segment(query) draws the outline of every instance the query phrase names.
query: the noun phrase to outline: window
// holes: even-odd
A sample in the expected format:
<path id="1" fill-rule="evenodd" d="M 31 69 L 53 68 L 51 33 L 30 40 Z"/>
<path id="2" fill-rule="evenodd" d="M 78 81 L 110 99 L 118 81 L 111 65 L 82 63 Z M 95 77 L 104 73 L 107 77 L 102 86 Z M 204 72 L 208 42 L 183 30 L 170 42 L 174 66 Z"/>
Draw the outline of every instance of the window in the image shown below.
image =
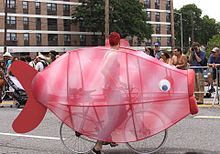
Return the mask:
<path id="1" fill-rule="evenodd" d="M 22 4 L 23 9 L 23 13 L 28 14 L 28 2 L 27 1 L 23 1 Z"/>
<path id="2" fill-rule="evenodd" d="M 155 21 L 160 22 L 160 13 L 159 12 L 155 12 Z"/>
<path id="3" fill-rule="evenodd" d="M 29 41 L 29 35 L 30 34 L 26 33 L 24 35 L 24 41 Z"/>
<path id="4" fill-rule="evenodd" d="M 7 39 L 6 37 L 7 41 L 17 41 L 17 34 L 15 33 L 7 33 Z"/>
<path id="5" fill-rule="evenodd" d="M 63 7 L 63 15 L 66 16 L 70 16 L 70 5 L 64 4 Z"/>
<path id="6" fill-rule="evenodd" d="M 29 29 L 29 18 L 27 17 L 23 17 L 23 25 L 25 30 Z"/>
<path id="7" fill-rule="evenodd" d="M 36 18 L 36 30 L 41 30 L 41 18 Z"/>
<path id="8" fill-rule="evenodd" d="M 71 35 L 69 34 L 64 34 L 64 45 L 67 46 L 71 45 Z"/>
<path id="9" fill-rule="evenodd" d="M 7 0 L 7 9 L 8 13 L 15 13 L 16 11 L 16 0 Z"/>
<path id="10" fill-rule="evenodd" d="M 23 10 L 26 9 L 28 9 L 28 2 L 27 1 L 23 1 L 22 4 Z"/>
<path id="11" fill-rule="evenodd" d="M 15 9 L 16 5 L 16 1 L 14 0 L 8 0 L 7 3 L 7 8 L 14 9 Z"/>
<path id="12" fill-rule="evenodd" d="M 155 0 L 155 9 L 160 9 L 160 0 Z"/>
<path id="13" fill-rule="evenodd" d="M 171 46 L 172 42 L 171 39 L 172 41 L 171 37 L 168 37 L 167 40 L 167 46 Z"/>
<path id="14" fill-rule="evenodd" d="M 64 19 L 64 31 L 70 31 L 71 30 L 70 27 L 70 20 L 66 19 Z"/>
<path id="15" fill-rule="evenodd" d="M 85 46 L 86 44 L 86 39 L 85 35 L 80 35 L 80 46 Z"/>
<path id="16" fill-rule="evenodd" d="M 51 46 L 55 46 L 53 45 L 57 46 L 58 44 L 58 35 L 56 34 L 48 34 L 48 45 Z"/>
<path id="17" fill-rule="evenodd" d="M 144 0 L 144 8 L 151 8 L 151 1 L 149 0 Z"/>
<path id="18" fill-rule="evenodd" d="M 145 12 L 147 13 L 147 20 L 150 21 L 151 19 L 151 12 L 149 11 Z"/>
<path id="19" fill-rule="evenodd" d="M 41 3 L 39 2 L 35 2 L 35 13 L 37 14 L 41 14 Z"/>
<path id="20" fill-rule="evenodd" d="M 64 12 L 65 11 L 69 11 L 70 9 L 70 5 L 64 4 L 63 7 Z"/>
<path id="21" fill-rule="evenodd" d="M 57 19 L 48 19 L 48 30 L 57 31 Z"/>
<path id="22" fill-rule="evenodd" d="M 24 25 L 28 25 L 29 19 L 28 21 L 28 17 L 23 17 L 23 23 Z"/>
<path id="23" fill-rule="evenodd" d="M 24 33 L 24 37 L 23 35 L 24 39 L 24 45 L 29 45 L 29 34 L 28 33 Z"/>
<path id="24" fill-rule="evenodd" d="M 161 32 L 161 26 L 162 25 L 158 24 L 156 26 L 156 34 L 160 34 Z"/>
<path id="25" fill-rule="evenodd" d="M 16 29 L 16 17 L 10 16 L 8 16 L 7 19 L 7 28 L 12 29 Z"/>
<path id="26" fill-rule="evenodd" d="M 36 45 L 39 45 L 37 46 L 42 45 L 41 34 L 37 33 L 36 36 Z"/>
<path id="27" fill-rule="evenodd" d="M 171 13 L 166 13 L 166 22 L 171 22 Z"/>
<path id="28" fill-rule="evenodd" d="M 168 25 L 166 27 L 167 34 L 171 34 L 171 27 L 172 26 Z"/>
<path id="29" fill-rule="evenodd" d="M 8 16 L 7 19 L 7 24 L 10 25 L 15 25 L 16 23 L 16 17 L 10 16 Z"/>
<path id="30" fill-rule="evenodd" d="M 40 9 L 41 7 L 40 2 L 35 2 L 35 9 Z"/>
<path id="31" fill-rule="evenodd" d="M 166 2 L 166 9 L 169 10 L 171 9 L 171 2 L 172 1 L 168 0 Z"/>
<path id="32" fill-rule="evenodd" d="M 53 3 L 47 3 L 47 14 L 50 15 L 57 15 L 57 5 Z"/>

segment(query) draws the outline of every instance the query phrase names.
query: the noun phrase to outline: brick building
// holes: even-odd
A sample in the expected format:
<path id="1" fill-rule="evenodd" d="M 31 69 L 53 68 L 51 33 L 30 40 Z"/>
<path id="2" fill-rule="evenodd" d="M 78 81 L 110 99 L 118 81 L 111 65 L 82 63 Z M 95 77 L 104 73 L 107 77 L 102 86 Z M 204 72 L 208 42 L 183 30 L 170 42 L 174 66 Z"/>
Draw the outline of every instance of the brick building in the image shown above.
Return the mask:
<path id="1" fill-rule="evenodd" d="M 152 34 L 152 39 L 146 41 L 147 43 L 145 44 L 150 45 L 151 45 L 156 42 L 160 42 L 161 46 L 165 48 L 171 48 L 171 46 L 174 46 L 174 27 L 173 4 L 173 0 L 142 0 L 142 1 L 144 4 L 145 10 L 147 14 L 148 19 L 148 23 L 152 25 L 154 30 L 154 34 Z"/>
<path id="2" fill-rule="evenodd" d="M 79 27 L 73 24 L 70 24 L 71 20 L 71 16 L 72 12 L 77 5 L 80 5 L 77 0 L 63 0 L 58 1 L 52 0 L 6 0 L 0 2 L 0 37 L 3 39 L 0 39 L 0 52 L 3 52 L 4 42 L 4 35 L 7 30 L 6 44 L 7 42 L 7 49 L 11 52 L 37 52 L 53 50 L 60 51 L 64 51 L 69 50 L 75 47 L 87 45 L 93 45 L 98 44 L 98 37 L 100 37 L 99 33 L 84 32 L 80 32 Z M 149 19 L 149 23 L 153 25 L 155 33 L 152 36 L 152 40 L 146 40 L 146 42 L 149 46 L 155 42 L 160 42 L 163 47 L 171 46 L 172 42 L 173 30 L 173 17 L 172 13 L 173 11 L 172 0 L 141 0 L 146 8 L 145 10 L 147 14 Z M 5 1 L 7 1 L 7 24 L 5 30 L 4 18 L 5 20 Z"/>
<path id="3" fill-rule="evenodd" d="M 86 32 L 80 32 L 78 26 L 73 24 L 70 24 L 71 20 L 71 16 L 73 8 L 79 5 L 78 0 L 65 0 L 61 1 L 43 0 L 7 0 L 7 49 L 11 52 L 36 52 L 53 50 L 60 51 L 64 51 L 72 49 L 72 46 L 79 46 L 83 44 L 85 40 L 85 36 L 91 36 L 95 34 Z M 5 5 L 2 0 L 0 3 L 0 20 L 3 20 L 0 23 L 0 37 L 4 38 L 5 31 L 4 26 L 5 9 L 4 7 Z M 4 39 L 0 39 L 0 47 L 1 52 L 3 51 Z"/>

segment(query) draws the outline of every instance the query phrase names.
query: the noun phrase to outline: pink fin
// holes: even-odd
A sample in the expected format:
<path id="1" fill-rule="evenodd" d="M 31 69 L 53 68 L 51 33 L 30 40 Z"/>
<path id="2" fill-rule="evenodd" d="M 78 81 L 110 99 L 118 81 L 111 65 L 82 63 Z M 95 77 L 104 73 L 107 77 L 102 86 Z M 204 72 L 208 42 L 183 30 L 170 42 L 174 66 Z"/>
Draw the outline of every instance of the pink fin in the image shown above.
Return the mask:
<path id="1" fill-rule="evenodd" d="M 31 87 L 33 78 L 38 72 L 32 67 L 24 62 L 20 61 L 16 61 L 11 65 L 10 70 L 16 77 L 24 88 L 28 96 L 28 99 L 24 108 L 19 115 L 14 121 L 12 126 L 15 132 L 20 133 L 25 133 L 30 131 L 37 127 L 40 123 L 44 117 L 46 112 L 47 108 L 37 101 L 34 97 L 32 93 L 32 89 Z"/>

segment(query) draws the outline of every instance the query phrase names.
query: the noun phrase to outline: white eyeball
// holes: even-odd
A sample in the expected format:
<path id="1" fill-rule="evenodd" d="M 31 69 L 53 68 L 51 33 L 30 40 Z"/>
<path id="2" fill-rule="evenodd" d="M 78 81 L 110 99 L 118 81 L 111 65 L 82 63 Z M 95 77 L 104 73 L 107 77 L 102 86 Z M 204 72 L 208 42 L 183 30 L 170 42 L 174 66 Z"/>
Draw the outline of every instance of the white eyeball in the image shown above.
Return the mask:
<path id="1" fill-rule="evenodd" d="M 159 86 L 161 91 L 168 92 L 170 90 L 171 86 L 170 82 L 168 80 L 164 79 L 159 82 Z"/>

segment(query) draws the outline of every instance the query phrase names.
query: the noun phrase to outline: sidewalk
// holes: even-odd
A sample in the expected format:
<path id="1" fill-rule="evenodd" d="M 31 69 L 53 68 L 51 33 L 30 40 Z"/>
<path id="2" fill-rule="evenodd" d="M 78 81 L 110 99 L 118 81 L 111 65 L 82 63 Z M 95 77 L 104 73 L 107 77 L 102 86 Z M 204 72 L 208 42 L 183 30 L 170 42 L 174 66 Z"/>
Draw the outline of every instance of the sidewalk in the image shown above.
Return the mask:
<path id="1" fill-rule="evenodd" d="M 12 100 L 8 100 L 4 101 L 4 99 L 0 105 L 0 107 L 12 107 L 16 105 L 16 102 Z"/>

